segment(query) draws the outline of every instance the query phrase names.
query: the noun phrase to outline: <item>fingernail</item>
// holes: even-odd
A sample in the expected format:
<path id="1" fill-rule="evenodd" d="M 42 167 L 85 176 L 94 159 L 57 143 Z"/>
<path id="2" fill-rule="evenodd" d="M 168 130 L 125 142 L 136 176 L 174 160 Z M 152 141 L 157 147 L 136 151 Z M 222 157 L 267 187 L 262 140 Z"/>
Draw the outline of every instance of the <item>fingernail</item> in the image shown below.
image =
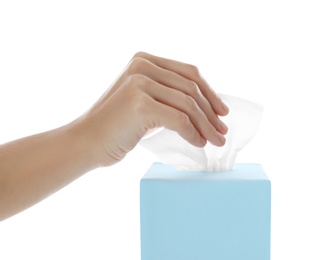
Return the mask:
<path id="1" fill-rule="evenodd" d="M 229 112 L 229 108 L 227 106 L 224 102 L 221 102 L 221 105 L 223 109 L 225 112 Z"/>
<path id="2" fill-rule="evenodd" d="M 225 144 L 226 140 L 224 136 L 220 134 L 218 134 L 218 138 L 220 142 L 222 145 L 223 146 Z"/>
<path id="3" fill-rule="evenodd" d="M 228 132 L 228 128 L 226 124 L 224 122 L 220 121 L 221 132 L 222 134 L 226 134 Z"/>

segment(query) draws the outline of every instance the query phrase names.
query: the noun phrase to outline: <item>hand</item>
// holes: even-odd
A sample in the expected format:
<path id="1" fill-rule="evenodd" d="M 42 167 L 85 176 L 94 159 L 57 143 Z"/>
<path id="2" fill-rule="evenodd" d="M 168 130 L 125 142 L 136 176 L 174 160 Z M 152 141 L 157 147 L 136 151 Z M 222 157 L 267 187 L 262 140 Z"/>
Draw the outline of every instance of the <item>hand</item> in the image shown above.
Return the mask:
<path id="1" fill-rule="evenodd" d="M 227 132 L 227 127 L 217 117 L 228 114 L 228 109 L 200 75 L 196 67 L 191 65 L 150 55 L 145 53 L 137 53 L 120 76 L 95 104 L 83 115 L 74 121 L 59 128 L 19 139 L 0 146 L 0 221 L 5 219 L 36 203 L 65 186 L 87 172 L 97 167 L 111 165 L 119 161 L 131 150 L 149 130 L 163 126 L 176 132 L 192 144 L 201 147 L 208 141 L 215 145 L 220 146 L 224 145 L 225 139 L 223 135 Z"/>
<path id="2" fill-rule="evenodd" d="M 204 80 L 195 66 L 154 56 L 146 53 L 138 52 L 132 59 L 119 77 L 90 110 L 76 121 L 85 135 L 85 141 L 92 151 L 93 157 L 97 166 L 108 166 L 120 161 L 127 153 L 133 149 L 140 140 L 149 130 L 160 127 L 164 127 L 177 132 L 182 137 L 195 146 L 202 147 L 206 144 L 207 140 L 214 145 L 221 146 L 226 142 L 223 135 L 227 133 L 227 126 L 217 117 L 226 115 L 228 111 L 227 107 Z"/>

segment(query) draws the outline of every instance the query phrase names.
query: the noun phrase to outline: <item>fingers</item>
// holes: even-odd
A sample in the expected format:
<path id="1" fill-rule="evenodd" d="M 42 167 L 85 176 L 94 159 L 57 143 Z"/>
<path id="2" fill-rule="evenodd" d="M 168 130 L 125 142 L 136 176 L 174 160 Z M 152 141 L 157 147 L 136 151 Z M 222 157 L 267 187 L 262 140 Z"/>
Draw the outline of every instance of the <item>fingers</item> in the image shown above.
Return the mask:
<path id="1" fill-rule="evenodd" d="M 176 73 L 170 70 L 165 69 L 158 66 L 146 59 L 139 57 L 135 57 L 131 62 L 128 67 L 127 72 L 129 75 L 138 74 L 142 74 L 163 85 L 177 90 L 186 94 L 194 99 L 201 110 L 206 116 L 209 122 L 214 126 L 216 130 L 222 134 L 226 134 L 228 129 L 226 125 L 219 119 L 217 115 L 213 110 L 211 103 L 207 99 L 200 90 L 198 86 L 195 82 Z M 217 106 L 217 102 L 221 103 L 221 100 L 214 94 L 214 99 L 219 101 L 215 101 Z M 181 64 L 181 63 L 174 61 L 172 62 Z M 179 97 L 176 101 L 180 101 Z M 166 98 L 170 98 L 168 95 Z"/>
<path id="2" fill-rule="evenodd" d="M 225 142 L 224 136 L 219 132 L 216 129 L 208 120 L 206 115 L 193 98 L 176 89 L 165 87 L 147 77 L 140 74 L 133 75 L 139 83 L 141 89 L 158 104 L 163 105 L 159 108 L 170 114 L 159 113 L 155 120 L 160 120 L 157 125 L 152 116 L 150 119 L 152 123 L 147 128 L 153 128 L 157 126 L 164 126 L 178 132 L 182 137 L 187 138 L 192 142 L 197 143 L 197 146 L 201 145 L 205 145 L 204 138 L 216 146 L 222 146 Z M 191 131 L 191 135 L 190 135 L 185 131 Z M 164 104 L 167 108 L 165 111 Z M 198 134 L 194 134 L 196 130 Z"/>
<path id="3" fill-rule="evenodd" d="M 175 131 L 183 138 L 193 145 L 200 147 L 204 147 L 206 143 L 206 139 L 202 137 L 191 122 L 189 118 L 186 114 L 175 109 L 162 103 L 158 102 L 151 98 L 150 98 L 148 106 L 150 108 L 148 112 L 148 123 L 150 124 L 149 128 L 151 128 L 163 126 L 168 129 Z"/>
<path id="4" fill-rule="evenodd" d="M 197 67 L 193 65 L 188 64 L 177 61 L 159 57 L 146 53 L 142 52 L 138 52 L 134 57 L 135 58 L 139 57 L 147 60 L 162 68 L 167 70 L 172 71 L 182 76 L 195 82 L 202 93 L 206 99 L 207 99 L 215 113 L 218 115 L 223 116 L 228 114 L 228 108 L 216 94 L 205 80 L 201 75 Z"/>
<path id="5" fill-rule="evenodd" d="M 227 133 L 227 126 L 220 120 L 218 116 L 228 114 L 228 109 L 221 100 L 201 76 L 195 66 L 172 60 L 162 58 L 145 53 L 137 53 L 120 76 L 98 103 L 102 105 L 109 99 L 116 95 L 129 81 L 131 87 L 141 89 L 148 98 L 150 104 L 141 115 L 144 122 L 142 126 L 147 129 L 163 126 L 176 132 L 189 142 L 199 147 L 203 147 L 207 140 L 214 145 L 221 146 L 225 144 L 225 138 L 223 135 Z M 147 131 L 143 130 L 143 135 Z"/>

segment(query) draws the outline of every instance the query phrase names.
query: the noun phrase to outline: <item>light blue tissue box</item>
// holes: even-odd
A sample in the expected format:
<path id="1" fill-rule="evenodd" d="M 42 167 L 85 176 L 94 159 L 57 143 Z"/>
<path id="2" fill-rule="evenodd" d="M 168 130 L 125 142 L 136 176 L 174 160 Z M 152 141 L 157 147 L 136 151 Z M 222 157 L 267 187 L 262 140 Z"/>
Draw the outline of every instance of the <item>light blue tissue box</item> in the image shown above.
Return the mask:
<path id="1" fill-rule="evenodd" d="M 159 163 L 154 163 L 142 179 L 140 184 L 141 230 L 141 260 L 270 260 L 270 230 L 271 186 L 269 179 L 259 164 L 235 164 L 233 170 L 219 173 L 207 172 L 188 172 L 178 171 L 172 166 Z"/>

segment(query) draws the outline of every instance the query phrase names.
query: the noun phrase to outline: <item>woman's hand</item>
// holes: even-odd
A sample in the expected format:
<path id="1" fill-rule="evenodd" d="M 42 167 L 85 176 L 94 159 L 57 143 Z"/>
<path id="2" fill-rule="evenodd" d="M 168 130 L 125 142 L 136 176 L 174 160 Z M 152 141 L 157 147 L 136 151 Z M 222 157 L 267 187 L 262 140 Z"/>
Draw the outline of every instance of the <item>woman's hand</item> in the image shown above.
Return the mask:
<path id="1" fill-rule="evenodd" d="M 97 166 L 108 166 L 120 161 L 127 153 L 133 149 L 140 140 L 149 130 L 159 127 L 164 127 L 177 132 L 182 137 L 195 146 L 202 147 L 206 144 L 207 140 L 214 145 L 221 146 L 226 142 L 223 135 L 227 133 L 227 126 L 217 117 L 226 115 L 228 111 L 227 107 L 204 80 L 195 66 L 154 56 L 140 51 L 132 59 L 119 77 L 90 110 L 77 120 L 77 124 L 85 135 L 85 141 L 92 151 L 94 160 Z"/>
<path id="2" fill-rule="evenodd" d="M 144 53 L 137 53 L 120 76 L 105 94 L 97 101 L 90 110 L 74 121 L 64 126 L 49 131 L 19 139 L 0 146 L 0 221 L 5 219 L 31 206 L 70 183 L 87 172 L 98 167 L 111 165 L 119 161 L 131 150 L 149 130 L 163 126 L 177 132 L 190 143 L 200 147 L 204 146 L 207 140 L 218 147 L 224 145 L 225 139 L 223 135 L 227 132 L 227 128 L 217 117 L 228 114 L 228 109 L 210 88 L 194 66 L 154 56 Z"/>

